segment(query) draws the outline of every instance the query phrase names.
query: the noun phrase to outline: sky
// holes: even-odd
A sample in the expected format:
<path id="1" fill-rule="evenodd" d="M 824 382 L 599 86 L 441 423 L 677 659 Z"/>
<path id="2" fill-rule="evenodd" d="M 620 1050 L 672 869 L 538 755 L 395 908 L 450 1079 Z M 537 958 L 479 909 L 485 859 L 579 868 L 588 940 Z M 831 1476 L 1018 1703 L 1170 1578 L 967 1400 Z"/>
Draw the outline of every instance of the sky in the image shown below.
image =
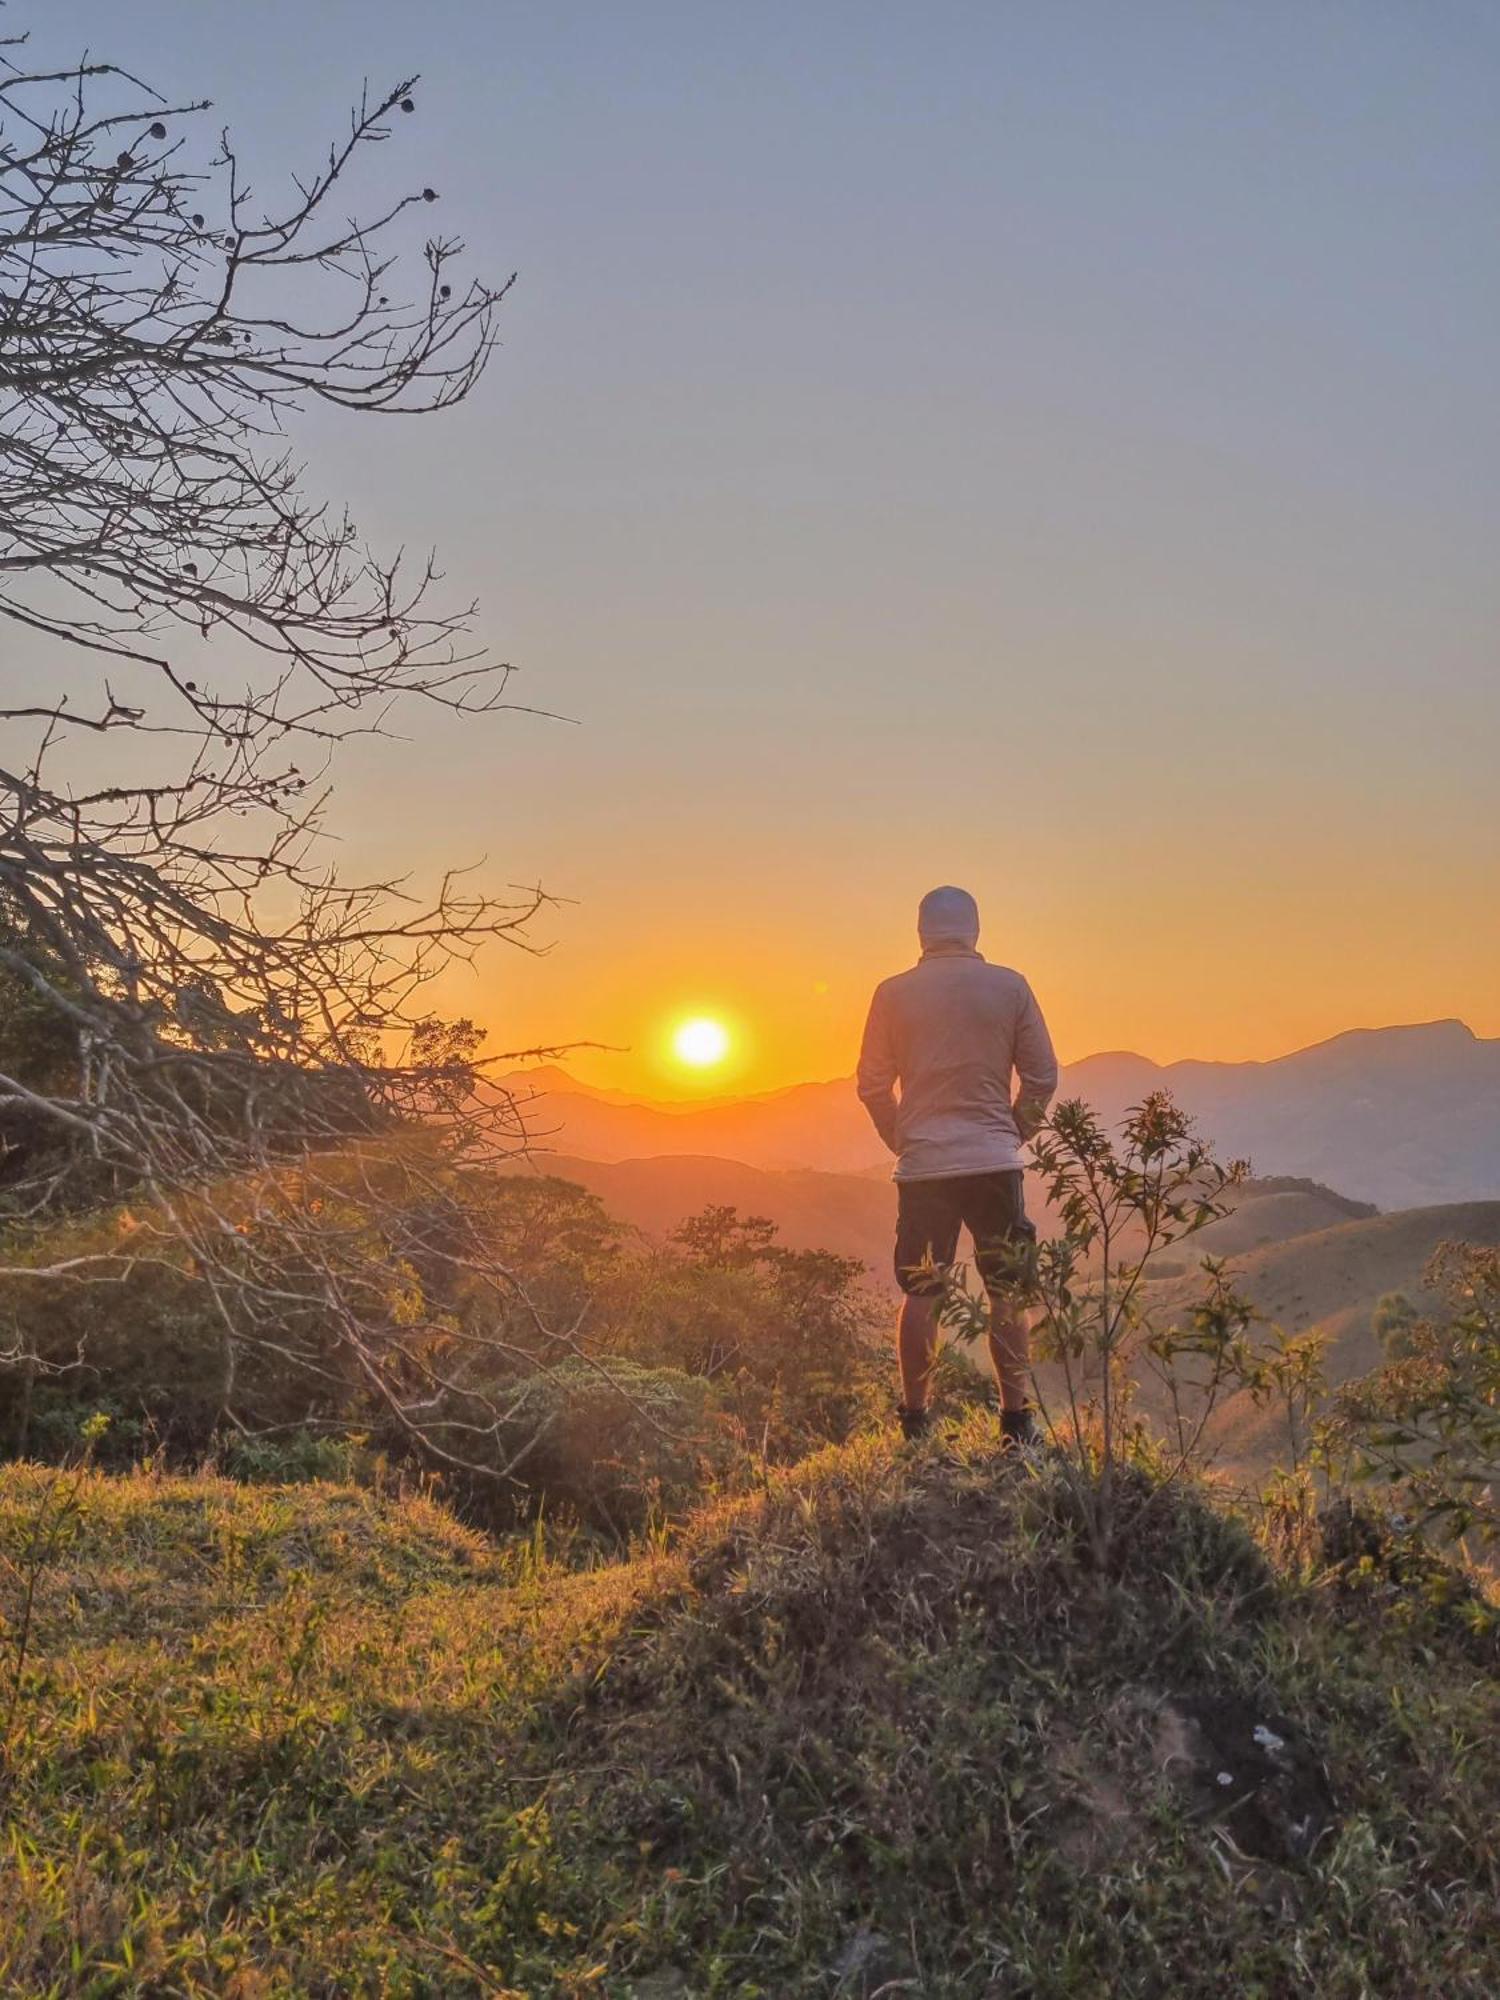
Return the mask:
<path id="1" fill-rule="evenodd" d="M 368 186 L 433 184 L 476 272 L 518 275 L 491 370 L 462 409 L 421 423 L 315 418 L 303 430 L 310 489 L 348 497 L 375 544 L 437 545 L 454 599 L 479 598 L 478 635 L 518 670 L 514 696 L 569 719 L 404 717 L 404 740 L 350 747 L 332 814 L 342 867 L 429 879 L 450 861 L 559 898 L 534 928 L 535 955 L 497 947 L 438 996 L 486 1025 L 497 1050 L 579 1041 L 578 1075 L 651 1095 L 766 1088 L 850 1072 L 871 985 L 913 958 L 916 899 L 942 880 L 977 894 L 986 954 L 1027 972 L 1066 1058 L 1125 1046 L 1155 1057 L 1265 1058 L 1348 1028 L 1455 1015 L 1500 1036 L 1500 674 L 1500 402 L 1495 393 L 1500 311 L 1500 10 L 1476 0 L 1137 4 L 638 1 L 307 0 L 15 0 L 6 17 L 50 56 L 90 46 L 175 94 L 211 96 L 270 192 L 335 137 L 361 84 L 423 78 Z M 695 1014 L 731 1028 L 730 1058 L 697 1076 L 670 1059 L 671 1028 Z"/>

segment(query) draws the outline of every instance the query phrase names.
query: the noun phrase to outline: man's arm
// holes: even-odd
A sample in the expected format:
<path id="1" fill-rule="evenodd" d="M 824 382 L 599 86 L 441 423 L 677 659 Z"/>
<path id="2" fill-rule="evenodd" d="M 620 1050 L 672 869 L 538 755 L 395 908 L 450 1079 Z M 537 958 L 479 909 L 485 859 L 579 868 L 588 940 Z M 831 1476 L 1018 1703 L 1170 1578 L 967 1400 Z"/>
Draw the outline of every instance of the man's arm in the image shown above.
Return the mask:
<path id="1" fill-rule="evenodd" d="M 1040 1129 L 1058 1083 L 1058 1065 L 1044 1018 L 1030 986 L 1025 984 L 1023 1003 L 1016 1030 L 1013 1059 L 1019 1087 L 1012 1109 L 1018 1132 L 1023 1141 L 1028 1140 Z"/>
<path id="2" fill-rule="evenodd" d="M 881 990 L 877 987 L 867 1018 L 857 1072 L 857 1090 L 881 1139 L 892 1153 L 900 1152 L 897 1134 L 898 1107 L 894 1089 L 897 1071 L 888 1013 Z"/>

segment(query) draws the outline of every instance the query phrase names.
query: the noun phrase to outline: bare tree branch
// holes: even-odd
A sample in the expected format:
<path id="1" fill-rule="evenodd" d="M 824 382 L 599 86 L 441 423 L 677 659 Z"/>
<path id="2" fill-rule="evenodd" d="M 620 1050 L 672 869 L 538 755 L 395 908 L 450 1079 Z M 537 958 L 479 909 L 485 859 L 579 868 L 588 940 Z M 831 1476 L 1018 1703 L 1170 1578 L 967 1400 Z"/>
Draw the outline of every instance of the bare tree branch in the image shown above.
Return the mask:
<path id="1" fill-rule="evenodd" d="M 416 185 L 351 221 L 344 197 L 367 157 L 415 107 L 415 78 L 359 102 L 345 132 L 279 204 L 261 205 L 227 133 L 200 144 L 206 102 L 173 104 L 116 64 L 29 65 L 23 39 L 0 41 L 0 611 L 35 682 L 0 712 L 0 985 L 17 1021 L 44 1020 L 47 1061 L 0 1060 L 0 1267 L 22 1283 L 118 1280 L 147 1257 L 209 1291 L 223 1328 L 225 1419 L 249 1356 L 321 1379 L 350 1370 L 394 1422 L 444 1461 L 502 1474 L 503 1384 L 548 1346 L 575 1351 L 572 1334 L 548 1330 L 486 1241 L 472 1167 L 525 1144 L 518 1107 L 486 1078 L 473 1030 L 432 1018 L 431 981 L 496 940 L 527 948 L 541 890 L 488 891 L 454 871 L 424 900 L 405 882 L 345 883 L 322 856 L 327 767 L 338 742 L 385 726 L 395 704 L 416 700 L 472 716 L 506 708 L 510 670 L 472 645 L 471 608 L 438 605 L 436 559 L 373 553 L 345 511 L 308 496 L 286 426 L 318 404 L 361 416 L 430 415 L 467 397 L 486 367 L 508 289 L 464 272 L 461 241 L 436 235 L 418 246 L 415 284 L 402 281 L 401 239 L 438 192 Z M 45 1247 L 58 1215 L 138 1205 L 138 1240 L 67 1254 Z"/>

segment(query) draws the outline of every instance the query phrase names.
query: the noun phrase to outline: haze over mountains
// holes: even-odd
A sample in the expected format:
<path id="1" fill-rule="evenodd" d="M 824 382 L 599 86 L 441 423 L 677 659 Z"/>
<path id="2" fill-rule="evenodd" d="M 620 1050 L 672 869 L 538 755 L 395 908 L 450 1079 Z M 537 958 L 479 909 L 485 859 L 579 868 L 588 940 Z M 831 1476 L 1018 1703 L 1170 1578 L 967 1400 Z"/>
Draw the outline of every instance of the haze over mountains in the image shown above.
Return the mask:
<path id="1" fill-rule="evenodd" d="M 765 1216 L 777 1225 L 780 1241 L 790 1249 L 827 1249 L 863 1262 L 882 1284 L 889 1281 L 896 1195 L 888 1177 L 755 1168 L 739 1162 L 697 1155 L 668 1155 L 608 1163 L 574 1156 L 542 1157 L 535 1166 L 590 1189 L 613 1216 L 659 1242 L 687 1217 L 710 1205 L 731 1206 L 745 1215 Z"/>
<path id="2" fill-rule="evenodd" d="M 1238 1063 L 1183 1061 L 1164 1066 L 1132 1053 L 1101 1053 L 1064 1068 L 1060 1096 L 1084 1096 L 1111 1122 L 1152 1089 L 1168 1088 L 1227 1157 L 1249 1157 L 1258 1173 L 1308 1177 L 1385 1209 L 1500 1197 L 1500 1039 L 1482 1039 L 1457 1020 L 1353 1032 L 1271 1061 Z M 810 1084 L 708 1106 L 647 1104 L 581 1084 L 558 1068 L 520 1072 L 505 1082 L 529 1099 L 525 1114 L 543 1165 L 549 1152 L 605 1163 L 695 1156 L 768 1170 L 884 1176 L 889 1168 L 849 1079 Z"/>

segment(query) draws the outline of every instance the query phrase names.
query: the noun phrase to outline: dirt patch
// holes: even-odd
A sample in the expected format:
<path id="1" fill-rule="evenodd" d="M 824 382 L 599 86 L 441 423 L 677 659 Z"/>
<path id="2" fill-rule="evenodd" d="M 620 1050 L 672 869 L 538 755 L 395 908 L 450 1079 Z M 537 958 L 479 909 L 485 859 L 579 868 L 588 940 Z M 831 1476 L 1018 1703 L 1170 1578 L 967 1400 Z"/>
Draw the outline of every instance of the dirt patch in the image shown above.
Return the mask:
<path id="1" fill-rule="evenodd" d="M 1082 1741 L 1057 1724 L 1052 1733 L 1052 1752 L 1058 1776 L 1066 1782 L 1071 1796 L 1057 1811 L 1052 1835 L 1058 1851 L 1081 1874 L 1103 1868 L 1127 1850 L 1139 1828 L 1139 1818 L 1119 1780 Z"/>
<path id="2" fill-rule="evenodd" d="M 1199 1693 L 1159 1698 L 1151 1703 L 1151 1747 L 1154 1766 L 1186 1796 L 1197 1816 L 1226 1832 L 1239 1856 L 1278 1865 L 1301 1863 L 1335 1822 L 1335 1805 L 1320 1758 L 1294 1725 L 1274 1709 L 1236 1694 Z"/>

